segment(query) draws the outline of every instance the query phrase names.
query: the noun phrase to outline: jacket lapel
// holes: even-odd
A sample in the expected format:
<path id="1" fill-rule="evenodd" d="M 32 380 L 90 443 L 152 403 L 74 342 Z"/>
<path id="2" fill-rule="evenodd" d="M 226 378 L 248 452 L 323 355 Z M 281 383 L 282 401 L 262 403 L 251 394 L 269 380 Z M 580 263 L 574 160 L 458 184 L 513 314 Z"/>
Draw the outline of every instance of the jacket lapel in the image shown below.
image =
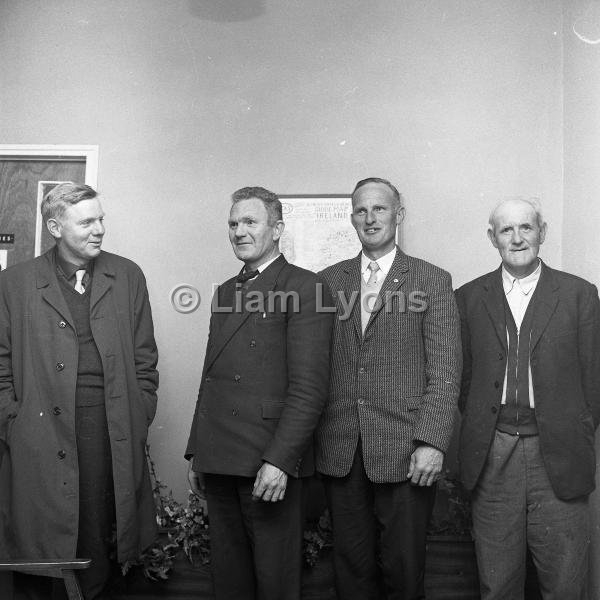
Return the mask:
<path id="1" fill-rule="evenodd" d="M 106 293 L 111 289 L 115 276 L 115 272 L 113 267 L 104 252 L 101 252 L 94 262 L 94 268 L 90 301 L 90 315 L 93 314 L 94 308 Z"/>
<path id="2" fill-rule="evenodd" d="M 223 295 L 224 299 L 232 298 L 232 312 L 228 313 L 223 321 L 221 326 L 215 333 L 214 339 L 208 352 L 206 369 L 208 370 L 226 345 L 240 328 L 254 312 L 246 311 L 246 303 L 253 305 L 253 299 L 262 298 L 266 304 L 269 293 L 275 286 L 280 273 L 284 267 L 288 264 L 284 257 L 281 255 L 261 273 L 257 277 L 246 289 L 242 303 L 241 310 L 237 310 L 235 294 L 237 290 L 234 279 L 224 284 Z"/>
<path id="3" fill-rule="evenodd" d="M 493 324 L 497 336 L 505 351 L 507 351 L 506 328 L 506 320 L 504 302 L 504 290 L 502 284 L 502 273 L 501 267 L 493 272 L 483 284 L 484 289 L 483 300 L 484 305 Z"/>
<path id="4" fill-rule="evenodd" d="M 341 291 L 343 300 L 346 304 L 342 308 L 343 313 L 346 313 L 348 307 L 351 307 L 350 321 L 358 339 L 362 340 L 361 309 L 361 299 L 360 295 L 361 287 L 361 253 L 356 257 L 348 261 L 343 269 L 346 276 L 345 283 Z"/>
<path id="5" fill-rule="evenodd" d="M 409 268 L 406 256 L 398 247 L 397 249 L 396 256 L 386 277 L 383 282 L 380 292 L 365 330 L 365 338 L 373 322 L 378 316 L 381 311 L 385 306 L 393 301 L 393 292 L 399 290 L 406 280 L 406 274 Z"/>
<path id="6" fill-rule="evenodd" d="M 36 287 L 41 290 L 41 294 L 45 301 L 53 307 L 73 329 L 75 329 L 73 320 L 71 314 L 59 285 L 56 274 L 56 268 L 55 247 L 44 254 L 44 261 L 39 261 L 37 265 L 36 278 Z"/>
<path id="7" fill-rule="evenodd" d="M 549 322 L 557 306 L 559 297 L 559 284 L 553 276 L 552 271 L 542 261 L 542 268 L 539 280 L 534 293 L 537 297 L 533 319 L 531 332 L 530 353 L 534 350 Z"/>

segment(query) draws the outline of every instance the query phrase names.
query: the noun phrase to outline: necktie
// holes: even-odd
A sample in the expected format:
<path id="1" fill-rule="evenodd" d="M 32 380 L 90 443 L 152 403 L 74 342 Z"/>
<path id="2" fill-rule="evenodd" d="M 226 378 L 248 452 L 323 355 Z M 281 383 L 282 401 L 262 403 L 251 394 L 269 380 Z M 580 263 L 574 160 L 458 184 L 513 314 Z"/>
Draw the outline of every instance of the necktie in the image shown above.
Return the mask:
<path id="1" fill-rule="evenodd" d="M 255 277 L 259 275 L 259 271 L 257 270 L 253 270 L 249 271 L 245 271 L 236 277 L 236 282 L 239 283 L 244 283 Z"/>
<path id="2" fill-rule="evenodd" d="M 76 291 L 80 294 L 82 294 L 86 291 L 83 285 L 83 279 L 85 275 L 86 271 L 85 269 L 80 269 L 75 272 L 76 280 L 74 287 L 75 291 Z"/>
<path id="3" fill-rule="evenodd" d="M 376 284 L 377 282 L 377 272 L 381 269 L 376 261 L 371 261 L 368 266 L 367 268 L 371 271 L 369 278 L 367 282 L 367 286 L 372 286 Z"/>

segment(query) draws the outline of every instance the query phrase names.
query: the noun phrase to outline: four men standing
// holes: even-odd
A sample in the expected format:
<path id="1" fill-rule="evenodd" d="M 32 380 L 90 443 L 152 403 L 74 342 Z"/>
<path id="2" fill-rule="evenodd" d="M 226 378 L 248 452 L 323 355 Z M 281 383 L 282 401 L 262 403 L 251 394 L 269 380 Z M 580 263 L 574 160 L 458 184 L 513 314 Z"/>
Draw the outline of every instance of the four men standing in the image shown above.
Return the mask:
<path id="1" fill-rule="evenodd" d="M 278 249 L 284 228 L 281 203 L 275 194 L 257 186 L 233 193 L 228 232 L 235 255 L 245 264 L 240 274 L 219 287 L 214 297 L 203 374 L 186 454 L 192 490 L 207 499 L 211 523 L 211 557 L 217 599 L 296 600 L 300 599 L 303 482 L 316 468 L 322 474 L 333 524 L 336 585 L 340 600 L 415 600 L 424 598 L 425 534 L 446 449 L 450 441 L 456 398 L 463 413 L 459 451 L 463 484 L 473 492 L 473 524 L 483 600 L 520 600 L 523 596 L 526 550 L 532 551 L 544 600 L 584 600 L 589 540 L 588 496 L 595 486 L 594 432 L 600 420 L 600 304 L 596 287 L 580 278 L 549 268 L 537 256 L 547 228 L 535 201 L 504 201 L 491 214 L 488 236 L 501 255 L 502 267 L 459 288 L 454 299 L 449 273 L 401 252 L 394 240 L 404 212 L 397 189 L 387 179 L 371 178 L 358 182 L 352 195 L 352 222 L 363 247 L 358 256 L 326 268 L 320 276 L 288 263 Z M 104 216 L 96 192 L 87 186 L 61 183 L 44 200 L 41 214 L 57 246 L 42 256 L 0 273 L 0 454 L 11 459 L 11 541 L 16 555 L 38 558 L 88 556 L 93 568 L 80 574 L 87 599 L 101 597 L 110 574 L 111 537 L 115 529 L 118 561 L 135 559 L 154 537 L 153 503 L 143 448 L 156 408 L 157 354 L 145 280 L 136 264 L 101 250 Z"/>

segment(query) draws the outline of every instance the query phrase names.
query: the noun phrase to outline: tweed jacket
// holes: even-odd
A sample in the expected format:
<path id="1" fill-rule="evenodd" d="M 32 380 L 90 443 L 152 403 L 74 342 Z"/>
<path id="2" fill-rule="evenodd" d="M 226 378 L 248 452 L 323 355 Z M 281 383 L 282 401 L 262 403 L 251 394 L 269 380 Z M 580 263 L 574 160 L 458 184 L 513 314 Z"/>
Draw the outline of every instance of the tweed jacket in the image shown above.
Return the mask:
<path id="1" fill-rule="evenodd" d="M 240 303 L 243 310 L 227 310 L 236 304 L 236 289 L 235 278 L 226 281 L 215 294 L 202 379 L 185 457 L 193 459 L 193 469 L 198 472 L 254 477 L 264 461 L 271 463 L 295 478 L 310 475 L 314 472 L 313 434 L 326 399 L 329 370 L 329 348 L 333 314 L 319 309 L 324 303 L 332 305 L 326 284 L 314 273 L 290 264 L 281 255 L 252 282 L 246 293 L 246 301 Z"/>
<path id="2" fill-rule="evenodd" d="M 535 292 L 538 297 L 531 330 L 530 363 L 540 447 L 546 470 L 555 494 L 564 501 L 588 494 L 594 489 L 595 469 L 594 432 L 600 420 L 600 302 L 596 287 L 581 278 L 553 269 L 542 263 L 542 271 Z M 462 413 L 459 455 L 461 477 L 467 490 L 475 487 L 483 469 L 493 439 L 500 408 L 507 358 L 506 327 L 501 268 L 460 287 L 456 293 L 461 319 L 464 366 L 459 407 Z"/>
<path id="3" fill-rule="evenodd" d="M 459 320 L 449 273 L 422 260 L 405 255 L 399 249 L 380 291 L 381 305 L 372 313 L 363 337 L 361 330 L 360 291 L 361 287 L 361 255 L 326 268 L 321 274 L 328 283 L 338 310 L 333 329 L 329 397 L 316 434 L 317 470 L 326 475 L 345 476 L 350 470 L 359 439 L 362 443 L 364 465 L 368 478 L 375 483 L 406 481 L 412 452 L 423 442 L 446 452 L 452 432 L 456 401 L 458 397 L 461 365 Z"/>

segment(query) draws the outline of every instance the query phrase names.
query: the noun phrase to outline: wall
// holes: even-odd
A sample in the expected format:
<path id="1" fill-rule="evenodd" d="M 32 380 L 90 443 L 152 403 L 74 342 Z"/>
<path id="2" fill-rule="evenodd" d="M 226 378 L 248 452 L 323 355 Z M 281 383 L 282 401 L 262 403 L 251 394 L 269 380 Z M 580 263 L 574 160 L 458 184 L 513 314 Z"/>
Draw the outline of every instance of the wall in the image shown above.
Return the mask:
<path id="1" fill-rule="evenodd" d="M 193 410 L 206 341 L 211 284 L 232 275 L 239 268 L 227 243 L 226 225 L 229 193 L 243 185 L 260 184 L 282 193 L 333 193 L 350 191 L 357 179 L 374 174 L 392 179 L 404 193 L 409 214 L 404 227 L 404 249 L 450 269 L 458 285 L 498 265 L 498 257 L 484 235 L 488 211 L 503 196 L 535 195 L 543 199 L 551 228 L 543 257 L 560 267 L 562 208 L 562 65 L 561 3 L 557 0 L 402 0 L 289 1 L 263 0 L 96 0 L 0 0 L 0 138 L 3 143 L 100 144 L 99 189 L 104 193 L 108 232 L 104 248 L 134 258 L 147 273 L 161 357 L 160 407 L 150 440 L 161 478 L 181 497 L 187 488 L 183 454 Z M 205 301 L 198 311 L 184 316 L 170 307 L 169 290 L 181 281 L 197 285 Z"/>
<path id="2" fill-rule="evenodd" d="M 564 241 L 562 262 L 565 270 L 579 275 L 599 285 L 600 281 L 600 238 L 598 234 L 598 203 L 600 199 L 600 10 L 600 2 L 572 0 L 565 2 L 564 19 L 564 208 L 563 237 Z M 598 489 L 591 497 L 592 509 L 592 542 L 591 565 L 600 565 L 600 493 Z M 590 598 L 600 598 L 600 567 L 592 570 Z M 596 434 L 597 457 L 600 465 L 600 434 Z M 600 475 L 597 475 L 597 488 L 600 488 Z"/>

